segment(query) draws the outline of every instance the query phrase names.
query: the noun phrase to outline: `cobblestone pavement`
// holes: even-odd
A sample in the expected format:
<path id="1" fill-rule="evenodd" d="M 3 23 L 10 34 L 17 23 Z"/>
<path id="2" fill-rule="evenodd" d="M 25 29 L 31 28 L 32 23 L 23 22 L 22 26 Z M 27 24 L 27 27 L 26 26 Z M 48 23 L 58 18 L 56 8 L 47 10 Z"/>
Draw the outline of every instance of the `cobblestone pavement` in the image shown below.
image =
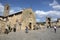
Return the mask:
<path id="1" fill-rule="evenodd" d="M 39 30 L 32 30 L 28 32 L 30 33 L 25 33 L 25 31 L 15 32 L 11 32 L 8 34 L 0 34 L 0 40 L 60 40 L 60 28 L 57 28 L 57 32 L 55 34 L 53 28 L 47 28 L 49 29 Z"/>

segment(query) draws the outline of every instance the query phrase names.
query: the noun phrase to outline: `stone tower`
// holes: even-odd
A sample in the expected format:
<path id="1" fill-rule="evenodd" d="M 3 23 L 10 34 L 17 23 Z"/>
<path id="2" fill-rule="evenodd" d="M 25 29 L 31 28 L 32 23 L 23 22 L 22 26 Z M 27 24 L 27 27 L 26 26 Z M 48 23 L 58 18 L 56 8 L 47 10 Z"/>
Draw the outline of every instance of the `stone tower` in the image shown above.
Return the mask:
<path id="1" fill-rule="evenodd" d="M 48 27 L 46 28 L 51 27 L 51 18 L 50 17 L 46 17 L 46 25 Z"/>
<path id="2" fill-rule="evenodd" d="M 9 15 L 9 5 L 7 3 L 4 7 L 4 14 L 2 15 L 7 16 Z"/>

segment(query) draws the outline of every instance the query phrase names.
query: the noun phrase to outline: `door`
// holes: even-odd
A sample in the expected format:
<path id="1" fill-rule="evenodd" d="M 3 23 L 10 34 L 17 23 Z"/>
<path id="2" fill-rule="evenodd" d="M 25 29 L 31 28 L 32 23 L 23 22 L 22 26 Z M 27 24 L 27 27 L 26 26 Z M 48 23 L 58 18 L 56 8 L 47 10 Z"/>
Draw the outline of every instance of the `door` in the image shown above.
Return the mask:
<path id="1" fill-rule="evenodd" d="M 32 23 L 29 23 L 29 30 L 33 29 L 32 28 L 31 25 L 32 27 Z"/>

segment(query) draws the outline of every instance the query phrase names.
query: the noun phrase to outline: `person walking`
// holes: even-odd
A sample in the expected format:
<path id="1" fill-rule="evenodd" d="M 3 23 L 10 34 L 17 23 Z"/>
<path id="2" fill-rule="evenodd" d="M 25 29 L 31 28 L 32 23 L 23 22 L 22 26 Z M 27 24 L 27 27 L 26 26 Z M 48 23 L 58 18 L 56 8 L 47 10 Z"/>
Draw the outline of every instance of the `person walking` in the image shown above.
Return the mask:
<path id="1" fill-rule="evenodd" d="M 26 26 L 25 32 L 28 33 L 28 27 Z"/>
<path id="2" fill-rule="evenodd" d="M 56 34 L 56 24 L 54 27 L 54 31 Z"/>
<path id="3" fill-rule="evenodd" d="M 9 33 L 8 24 L 5 28 L 5 34 L 8 34 Z"/>

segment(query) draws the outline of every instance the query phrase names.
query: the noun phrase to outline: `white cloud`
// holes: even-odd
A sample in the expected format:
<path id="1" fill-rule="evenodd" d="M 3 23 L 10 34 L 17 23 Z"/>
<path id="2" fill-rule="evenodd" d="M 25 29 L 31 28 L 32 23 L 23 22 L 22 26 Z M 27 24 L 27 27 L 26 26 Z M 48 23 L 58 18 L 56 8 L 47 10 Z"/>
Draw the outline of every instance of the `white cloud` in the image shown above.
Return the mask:
<path id="1" fill-rule="evenodd" d="M 36 19 L 37 22 L 40 22 L 40 19 Z"/>
<path id="2" fill-rule="evenodd" d="M 51 21 L 54 22 L 52 21 L 57 21 L 57 18 L 52 18 Z"/>
<path id="3" fill-rule="evenodd" d="M 60 9 L 60 5 L 55 5 L 57 6 L 53 6 L 54 9 Z"/>
<path id="4" fill-rule="evenodd" d="M 10 10 L 10 14 L 13 14 L 18 12 L 23 11 L 22 8 L 18 7 L 15 7 Z"/>
<path id="5" fill-rule="evenodd" d="M 35 13 L 39 14 L 38 13 L 40 14 L 38 15 L 46 15 L 44 11 L 37 10 Z M 42 13 L 43 14 L 41 14 L 41 13 Z"/>
<path id="6" fill-rule="evenodd" d="M 0 3 L 0 15 L 3 14 L 4 8 L 5 7 L 1 4 L 3 3 Z"/>
<path id="7" fill-rule="evenodd" d="M 55 16 L 60 16 L 59 13 L 60 15 L 60 11 L 52 10 L 54 11 L 48 11 L 45 13 L 52 16 L 57 15 Z"/>
<path id="8" fill-rule="evenodd" d="M 50 4 L 48 5 L 53 6 L 58 5 L 58 2 L 56 0 L 52 0 L 54 1 Z"/>
<path id="9" fill-rule="evenodd" d="M 37 16 L 38 14 L 41 18 L 42 17 L 47 15 L 46 12 L 40 10 L 36 10 L 35 12 Z"/>
<path id="10" fill-rule="evenodd" d="M 51 5 L 53 9 L 60 10 L 60 4 L 55 0 L 53 2 L 49 4 L 50 7 Z"/>
<path id="11" fill-rule="evenodd" d="M 60 16 L 59 13 L 60 15 L 60 11 L 57 11 L 53 10 L 45 12 L 45 11 L 36 10 L 36 12 L 35 10 L 36 15 L 40 15 L 40 17 L 43 16 L 41 17 L 46 16 L 52 16 L 57 15 L 55 16 Z"/>
<path id="12" fill-rule="evenodd" d="M 15 12 L 12 8 L 10 11 L 10 14 L 16 13 Z"/>
<path id="13" fill-rule="evenodd" d="M 39 18 L 43 19 L 41 18 L 46 18 L 48 16 L 52 18 L 52 20 L 57 20 L 55 19 L 60 17 L 60 11 L 57 11 L 53 10 L 45 12 L 46 11 L 36 10 L 35 13 L 37 18 L 39 17 Z M 40 19 L 36 19 L 38 20 Z M 47 19 L 45 19 L 45 20 L 46 20 Z M 37 17 L 37 16 L 38 16 L 38 17 Z"/>
<path id="14" fill-rule="evenodd" d="M 18 12 L 23 11 L 22 8 L 18 7 L 15 7 L 11 8 L 10 6 L 10 12 L 8 13 L 12 14 Z M 3 15 L 4 9 L 4 4 L 3 6 L 1 2 L 0 5 L 0 15 Z"/>

